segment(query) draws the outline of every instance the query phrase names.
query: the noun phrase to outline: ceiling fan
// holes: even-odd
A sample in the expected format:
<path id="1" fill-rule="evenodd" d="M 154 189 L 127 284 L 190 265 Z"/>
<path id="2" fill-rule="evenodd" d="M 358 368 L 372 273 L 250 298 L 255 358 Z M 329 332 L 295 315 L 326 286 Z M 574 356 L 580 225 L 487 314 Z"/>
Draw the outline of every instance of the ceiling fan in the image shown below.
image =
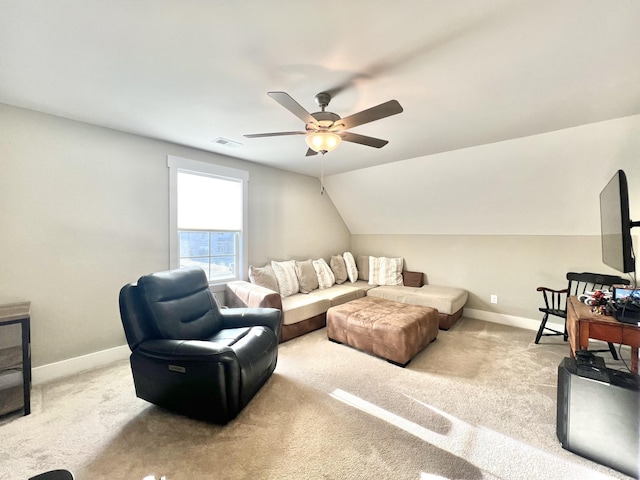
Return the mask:
<path id="1" fill-rule="evenodd" d="M 331 95 L 325 91 L 316 95 L 315 99 L 321 110 L 320 112 L 310 113 L 285 92 L 268 92 L 268 95 L 285 108 L 305 122 L 305 131 L 279 132 L 255 134 L 244 134 L 248 138 L 294 135 L 304 135 L 309 148 L 305 156 L 316 155 L 320 153 L 324 154 L 335 149 L 342 140 L 376 148 L 382 148 L 388 141 L 358 134 L 347 131 L 348 129 L 400 113 L 404 110 L 397 100 L 392 100 L 344 118 L 334 113 L 325 110 L 331 99 Z"/>

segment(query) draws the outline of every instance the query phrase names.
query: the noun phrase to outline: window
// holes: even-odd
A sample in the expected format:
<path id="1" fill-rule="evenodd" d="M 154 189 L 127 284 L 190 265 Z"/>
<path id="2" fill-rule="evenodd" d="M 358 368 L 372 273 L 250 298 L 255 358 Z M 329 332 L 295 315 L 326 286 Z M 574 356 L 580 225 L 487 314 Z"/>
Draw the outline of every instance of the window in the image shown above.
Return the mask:
<path id="1" fill-rule="evenodd" d="M 168 156 L 170 176 L 170 268 L 179 268 L 195 265 L 204 269 L 210 284 L 223 284 L 228 281 L 241 278 L 247 256 L 246 215 L 248 172 L 177 157 Z"/>

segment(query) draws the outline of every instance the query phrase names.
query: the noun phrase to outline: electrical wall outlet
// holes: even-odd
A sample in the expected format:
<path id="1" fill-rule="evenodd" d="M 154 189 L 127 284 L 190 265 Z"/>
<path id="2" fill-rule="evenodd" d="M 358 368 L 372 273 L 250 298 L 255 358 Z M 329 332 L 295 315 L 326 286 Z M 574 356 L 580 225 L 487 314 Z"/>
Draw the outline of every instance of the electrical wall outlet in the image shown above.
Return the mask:
<path id="1" fill-rule="evenodd" d="M 494 294 L 490 296 L 490 300 L 491 304 L 497 304 L 498 302 L 498 296 Z"/>

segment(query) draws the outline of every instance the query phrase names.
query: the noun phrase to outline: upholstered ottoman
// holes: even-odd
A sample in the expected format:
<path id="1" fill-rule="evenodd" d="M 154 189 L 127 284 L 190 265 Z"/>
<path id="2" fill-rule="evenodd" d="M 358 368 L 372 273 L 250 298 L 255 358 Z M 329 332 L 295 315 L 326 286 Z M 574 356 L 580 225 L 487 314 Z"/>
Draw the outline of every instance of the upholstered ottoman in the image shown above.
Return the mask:
<path id="1" fill-rule="evenodd" d="M 364 297 L 347 303 L 329 308 L 327 312 L 327 335 L 330 340 L 348 345 L 360 350 L 386 359 L 390 362 L 405 367 L 413 357 L 437 337 L 439 322 L 437 310 L 429 307 L 405 304 L 376 297 Z"/>

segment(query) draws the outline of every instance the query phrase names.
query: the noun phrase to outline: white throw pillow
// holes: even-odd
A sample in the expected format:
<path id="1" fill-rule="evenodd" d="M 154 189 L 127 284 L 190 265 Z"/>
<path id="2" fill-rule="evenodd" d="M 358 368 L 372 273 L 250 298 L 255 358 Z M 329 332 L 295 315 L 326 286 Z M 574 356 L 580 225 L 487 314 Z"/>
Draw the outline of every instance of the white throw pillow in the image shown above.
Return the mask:
<path id="1" fill-rule="evenodd" d="M 354 257 L 351 252 L 345 252 L 343 255 L 348 277 L 352 283 L 357 281 L 358 277 L 358 271 L 356 263 Z"/>
<path id="2" fill-rule="evenodd" d="M 329 266 L 323 258 L 321 258 L 312 262 L 318 278 L 319 289 L 323 289 L 330 288 L 335 282 L 335 277 Z"/>
<path id="3" fill-rule="evenodd" d="M 287 297 L 299 292 L 299 284 L 295 267 L 295 260 L 289 260 L 280 262 L 272 261 L 271 265 L 277 280 L 280 294 L 283 297 Z"/>
<path id="4" fill-rule="evenodd" d="M 403 285 L 403 279 L 402 275 L 403 265 L 403 258 L 375 257 L 370 257 L 369 262 L 369 279 L 368 283 L 371 285 Z"/>

